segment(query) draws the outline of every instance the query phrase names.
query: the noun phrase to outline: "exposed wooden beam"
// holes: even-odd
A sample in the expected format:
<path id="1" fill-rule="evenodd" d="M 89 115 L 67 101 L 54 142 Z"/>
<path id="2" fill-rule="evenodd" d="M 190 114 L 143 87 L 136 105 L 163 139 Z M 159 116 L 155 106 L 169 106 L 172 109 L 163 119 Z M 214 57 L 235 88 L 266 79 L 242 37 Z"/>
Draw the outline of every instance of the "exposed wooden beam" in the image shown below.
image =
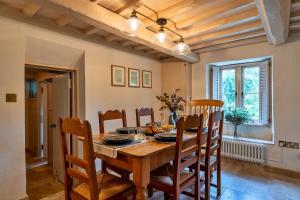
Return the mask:
<path id="1" fill-rule="evenodd" d="M 177 27 L 183 29 L 181 28 L 186 28 L 192 26 L 194 27 L 200 25 L 212 22 L 215 20 L 227 17 L 255 8 L 255 2 L 252 2 L 248 4 L 244 5 L 245 1 L 241 0 L 236 0 L 231 3 L 230 3 L 220 6 L 214 9 L 209 10 L 200 14 L 198 13 L 197 15 L 186 18 L 180 21 L 176 22 Z M 173 26 L 169 23 L 169 27 Z"/>
<path id="2" fill-rule="evenodd" d="M 256 2 L 257 8 L 265 30 L 266 31 L 268 40 L 270 44 L 278 45 L 281 44 L 285 43 L 288 37 L 289 31 L 290 10 L 291 8 L 291 0 L 256 0 Z"/>
<path id="3" fill-rule="evenodd" d="M 99 29 L 95 27 L 92 26 L 90 27 L 84 31 L 84 34 L 87 35 L 92 35 L 100 31 L 99 30 Z"/>
<path id="4" fill-rule="evenodd" d="M 127 40 L 125 41 L 120 43 L 121 45 L 125 47 L 130 46 L 136 44 L 134 42 Z"/>
<path id="5" fill-rule="evenodd" d="M 217 45 L 208 47 L 194 51 L 197 53 L 203 53 L 215 51 L 219 50 L 223 50 L 229 48 L 245 46 L 246 45 L 255 44 L 260 43 L 268 41 L 267 40 L 265 36 L 259 36 L 261 37 L 252 38 L 241 41 L 236 41 L 229 43 Z"/>
<path id="6" fill-rule="evenodd" d="M 112 34 L 110 35 L 106 37 L 105 36 L 105 41 L 109 42 L 115 40 L 119 38 L 117 35 Z"/>
<path id="7" fill-rule="evenodd" d="M 161 17 L 170 18 L 171 16 L 169 15 L 173 15 L 175 12 L 178 13 L 182 12 L 191 8 L 196 2 L 196 0 L 182 0 L 172 5 L 161 10 L 159 10 L 157 11 L 160 18 Z M 147 19 L 144 19 L 143 21 L 146 27 L 147 27 L 154 23 L 153 22 Z M 154 14 L 149 16 L 150 18 L 155 19 L 156 17 L 156 15 Z"/>
<path id="8" fill-rule="evenodd" d="M 120 31 L 120 28 L 124 22 L 125 18 L 115 13 L 108 10 L 101 6 L 95 6 L 94 2 L 83 0 L 63 0 L 65 1 L 57 0 L 35 0 L 38 2 L 42 2 L 45 4 L 49 4 L 57 9 L 58 9 L 71 15 L 82 21 L 102 30 L 102 29 L 106 31 L 137 43 L 147 46 L 156 50 L 189 62 L 194 63 L 199 61 L 199 56 L 192 52 L 187 55 L 181 55 L 173 54 L 172 51 L 174 44 L 173 42 L 167 43 L 163 45 L 157 45 L 152 43 L 151 40 L 154 34 L 153 32 L 143 27 L 136 36 L 132 37 Z"/>
<path id="9" fill-rule="evenodd" d="M 31 2 L 27 4 L 23 7 L 22 11 L 25 16 L 29 17 L 33 17 L 41 8 L 42 7 L 41 4 L 32 2 Z"/>
<path id="10" fill-rule="evenodd" d="M 65 26 L 73 21 L 73 18 L 69 16 L 65 15 L 63 15 L 59 17 L 56 21 L 57 24 L 62 27 Z"/>
<path id="11" fill-rule="evenodd" d="M 220 19 L 213 22 L 214 23 L 205 24 L 205 26 L 201 25 L 190 30 L 186 31 L 179 31 L 180 34 L 184 35 L 184 38 L 187 39 L 193 37 L 199 36 L 201 35 L 223 30 L 250 23 L 256 21 L 260 19 L 258 15 L 257 9 L 253 9 L 248 11 L 225 18 Z"/>
<path id="12" fill-rule="evenodd" d="M 290 22 L 295 22 L 300 21 L 300 16 L 295 16 L 290 18 Z"/>
<path id="13" fill-rule="evenodd" d="M 209 34 L 196 37 L 186 40 L 186 43 L 190 45 L 194 45 L 205 42 L 211 41 L 213 40 L 226 38 L 237 35 L 241 34 L 248 33 L 259 30 L 263 29 L 263 27 L 260 22 L 256 22 L 254 23 L 248 24 L 241 26 L 236 27 L 222 31 L 217 32 Z"/>
<path id="14" fill-rule="evenodd" d="M 252 38 L 260 37 L 261 36 L 265 36 L 266 34 L 264 30 L 263 29 L 261 30 L 256 31 L 249 33 L 241 34 L 227 38 L 220 39 L 207 42 L 201 43 L 192 47 L 192 51 L 193 50 L 199 49 L 211 46 L 223 44 L 230 43 L 237 41 L 240 41 Z"/>
<path id="15" fill-rule="evenodd" d="M 136 51 L 148 49 L 150 47 L 144 46 L 137 46 L 133 48 L 135 49 L 133 50 L 138 50 Z"/>
<path id="16" fill-rule="evenodd" d="M 123 6 L 115 11 L 115 13 L 117 13 L 118 14 L 134 5 L 140 1 L 141 0 L 131 0 L 128 2 Z"/>

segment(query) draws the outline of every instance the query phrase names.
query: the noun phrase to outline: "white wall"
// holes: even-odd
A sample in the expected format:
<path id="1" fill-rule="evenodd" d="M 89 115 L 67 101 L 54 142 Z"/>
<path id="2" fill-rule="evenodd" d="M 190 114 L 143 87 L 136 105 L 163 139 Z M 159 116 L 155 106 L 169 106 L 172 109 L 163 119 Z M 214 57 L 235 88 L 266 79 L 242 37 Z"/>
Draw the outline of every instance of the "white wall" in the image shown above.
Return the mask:
<path id="1" fill-rule="evenodd" d="M 70 36 L 46 29 L 13 20 L 8 18 L 0 17 L 0 86 L 0 93 L 1 97 L 0 102 L 0 131 L 0 195 L 2 200 L 13 200 L 22 198 L 26 196 L 25 155 L 25 114 L 24 109 L 25 105 L 24 98 L 24 66 L 26 62 L 33 62 L 37 64 L 56 65 L 70 67 L 77 64 L 73 58 L 71 63 L 64 58 L 72 58 L 81 56 L 80 52 L 84 52 L 84 57 L 80 60 L 78 65 L 84 66 L 84 71 L 80 71 L 81 75 L 80 80 L 81 84 L 80 86 L 83 98 L 79 106 L 85 108 L 80 112 L 80 116 L 84 116 L 91 122 L 93 133 L 98 134 L 98 122 L 97 113 L 99 110 L 114 109 L 126 109 L 127 112 L 128 126 L 135 126 L 135 120 L 134 109 L 138 106 L 150 106 L 154 107 L 157 119 L 159 117 L 158 108 L 160 104 L 154 97 L 161 93 L 161 63 L 155 60 L 107 46 L 87 41 L 80 38 Z M 153 89 L 133 88 L 120 88 L 111 86 L 110 77 L 110 64 L 114 64 L 153 71 Z M 18 96 L 18 103 L 5 103 L 5 92 L 12 93 L 16 93 Z M 47 54 L 58 52 L 64 55 L 64 51 L 58 50 L 59 45 L 66 47 L 65 56 L 60 56 L 52 57 L 39 51 L 47 52 Z M 70 50 L 73 56 L 70 56 Z"/>
<path id="2" fill-rule="evenodd" d="M 270 145 L 267 152 L 268 162 L 272 166 L 284 168 L 296 171 L 300 171 L 300 151 L 298 150 L 283 148 L 278 147 L 278 141 L 280 140 L 300 142 L 299 132 L 300 128 L 300 119 L 299 115 L 300 107 L 300 92 L 299 88 L 300 84 L 300 35 L 292 35 L 290 38 L 288 43 L 280 46 L 272 46 L 266 43 L 257 44 L 216 51 L 205 53 L 200 55 L 200 62 L 193 65 L 192 90 L 192 94 L 193 98 L 206 98 L 207 77 L 206 64 L 215 62 L 245 59 L 266 56 L 273 56 L 273 114 L 275 145 Z"/>

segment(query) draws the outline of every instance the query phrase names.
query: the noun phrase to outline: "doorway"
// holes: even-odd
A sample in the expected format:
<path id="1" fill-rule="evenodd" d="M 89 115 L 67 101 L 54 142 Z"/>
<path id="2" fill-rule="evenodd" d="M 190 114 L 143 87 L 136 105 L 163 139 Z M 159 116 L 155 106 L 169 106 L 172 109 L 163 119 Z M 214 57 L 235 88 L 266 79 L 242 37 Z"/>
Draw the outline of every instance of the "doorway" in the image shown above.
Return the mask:
<path id="1" fill-rule="evenodd" d="M 59 122 L 59 117 L 69 117 L 74 116 L 74 96 L 75 71 L 60 69 L 54 69 L 49 67 L 39 66 L 26 66 L 25 67 L 25 133 L 27 186 L 27 192 L 31 199 L 38 199 L 46 195 L 49 195 L 61 188 L 63 181 L 63 165 L 61 149 Z M 49 184 L 43 185 L 37 183 L 46 181 Z M 47 193 L 45 194 L 36 194 L 38 190 Z M 72 141 L 69 139 L 70 148 L 72 148 Z M 53 186 L 53 188 L 49 189 L 49 185 Z M 42 189 L 39 187 L 45 187 L 46 189 Z"/>

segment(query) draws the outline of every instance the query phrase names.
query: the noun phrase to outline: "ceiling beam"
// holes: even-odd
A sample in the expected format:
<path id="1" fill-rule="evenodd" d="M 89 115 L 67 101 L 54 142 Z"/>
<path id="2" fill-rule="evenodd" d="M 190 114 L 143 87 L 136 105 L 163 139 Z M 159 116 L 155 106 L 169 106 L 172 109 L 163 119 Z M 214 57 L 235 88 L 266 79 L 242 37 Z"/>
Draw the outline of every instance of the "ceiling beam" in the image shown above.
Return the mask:
<path id="1" fill-rule="evenodd" d="M 247 45 L 260 43 L 268 41 L 267 40 L 265 36 L 261 36 L 259 37 L 247 39 L 240 41 L 234 41 L 229 43 L 223 44 L 221 44 L 204 48 L 200 49 L 194 52 L 199 53 L 203 53 L 215 51 L 219 50 L 223 50 L 228 48 L 239 47 Z"/>
<path id="2" fill-rule="evenodd" d="M 185 39 L 188 39 L 199 36 L 216 32 L 221 31 L 232 28 L 238 27 L 255 22 L 256 22 L 259 20 L 259 16 L 254 16 L 252 17 L 251 17 L 239 20 L 240 21 L 234 21 L 229 23 L 217 25 L 213 25 L 209 27 L 208 25 L 208 27 L 198 31 L 194 30 L 194 31 L 190 33 L 185 35 Z"/>
<path id="3" fill-rule="evenodd" d="M 191 16 L 180 21 L 176 22 L 176 26 L 181 29 L 184 28 L 197 26 L 212 22 L 218 19 L 221 19 L 227 17 L 255 8 L 255 2 L 252 2 L 245 5 L 245 1 L 237 0 L 236 0 L 226 4 L 225 5 L 219 6 L 214 9 L 211 9 L 202 13 L 203 14 L 196 13 L 196 15 Z M 169 24 L 168 27 L 172 27 L 172 24 Z M 211 2 L 215 2 L 217 1 L 213 1 Z"/>
<path id="4" fill-rule="evenodd" d="M 196 0 L 182 0 L 172 5 L 161 10 L 157 11 L 159 16 L 159 17 L 170 18 L 172 14 L 173 16 L 175 12 L 178 14 L 190 9 L 195 4 Z M 149 20 L 145 18 L 143 21 L 146 27 L 147 27 L 153 24 L 154 22 Z M 154 14 L 149 16 L 150 18 L 155 19 L 156 17 L 156 15 Z"/>
<path id="5" fill-rule="evenodd" d="M 167 43 L 163 45 L 157 45 L 152 43 L 151 40 L 155 33 L 143 27 L 135 37 L 131 37 L 120 31 L 120 28 L 124 22 L 125 18 L 115 13 L 108 10 L 101 6 L 95 6 L 94 2 L 83 0 L 63 0 L 65 1 L 57 0 L 37 0 L 35 1 L 54 6 L 56 9 L 60 9 L 64 12 L 68 13 L 74 17 L 99 29 L 109 32 L 118 36 L 149 47 L 159 51 L 186 61 L 188 62 L 195 63 L 199 61 L 199 56 L 193 52 L 187 55 L 178 55 L 172 53 L 172 49 L 175 44 L 173 42 Z"/>
<path id="6" fill-rule="evenodd" d="M 138 46 L 134 47 L 134 50 L 138 51 L 141 50 L 149 49 L 149 47 L 145 46 Z"/>
<path id="7" fill-rule="evenodd" d="M 31 2 L 27 4 L 23 7 L 22 11 L 25 16 L 29 17 L 33 17 L 41 8 L 42 7 L 41 4 L 36 3 L 32 2 Z"/>
<path id="8" fill-rule="evenodd" d="M 120 8 L 115 11 L 115 13 L 117 13 L 118 14 L 134 5 L 140 1 L 141 0 L 129 0 L 129 2 L 128 2 Z"/>
<path id="9" fill-rule="evenodd" d="M 56 21 L 57 25 L 61 26 L 61 27 L 65 26 L 73 21 L 73 18 L 69 16 L 63 15 L 59 17 Z"/>
<path id="10" fill-rule="evenodd" d="M 131 46 L 135 44 L 134 42 L 127 40 L 120 43 L 123 47 Z"/>
<path id="11" fill-rule="evenodd" d="M 290 10 L 291 8 L 291 0 L 256 0 L 257 9 L 258 9 L 260 17 L 262 21 L 264 28 L 266 32 L 269 43 L 275 45 L 279 45 L 285 43 L 288 37 L 289 31 Z"/>
<path id="12" fill-rule="evenodd" d="M 117 35 L 112 34 L 110 35 L 106 37 L 105 36 L 105 41 L 110 42 L 115 40 L 119 38 Z"/>
<path id="13" fill-rule="evenodd" d="M 84 34 L 87 35 L 91 35 L 95 34 L 99 32 L 99 29 L 95 27 L 92 26 L 90 27 L 84 31 Z"/>
<path id="14" fill-rule="evenodd" d="M 226 38 L 218 39 L 207 42 L 201 43 L 192 47 L 193 50 L 199 49 L 207 47 L 216 45 L 229 43 L 237 41 L 239 41 L 243 40 L 258 37 L 267 35 L 263 29 L 260 30 L 248 33 L 241 34 L 233 36 Z"/>
<path id="15" fill-rule="evenodd" d="M 259 30 L 263 29 L 263 27 L 260 22 L 256 22 L 254 23 L 248 24 L 241 26 L 236 27 L 222 31 L 217 32 L 209 34 L 196 37 L 186 40 L 186 43 L 192 46 L 197 44 L 214 40 L 219 39 L 227 38 L 233 36 L 241 34 L 248 33 Z"/>

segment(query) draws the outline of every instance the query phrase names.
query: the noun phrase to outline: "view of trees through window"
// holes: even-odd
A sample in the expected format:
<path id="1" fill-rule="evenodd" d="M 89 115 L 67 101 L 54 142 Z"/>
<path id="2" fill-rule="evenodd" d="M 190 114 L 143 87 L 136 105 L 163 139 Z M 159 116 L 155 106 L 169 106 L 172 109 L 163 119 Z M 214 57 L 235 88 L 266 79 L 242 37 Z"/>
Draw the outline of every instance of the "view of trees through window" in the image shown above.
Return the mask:
<path id="1" fill-rule="evenodd" d="M 221 70 L 221 97 L 224 102 L 224 110 L 230 110 L 237 107 L 241 107 L 247 110 L 250 114 L 252 119 L 252 123 L 259 123 L 260 104 L 259 95 L 259 75 L 260 71 L 259 67 L 242 67 L 241 69 L 233 68 L 225 68 Z M 238 80 L 235 79 L 238 77 Z"/>

